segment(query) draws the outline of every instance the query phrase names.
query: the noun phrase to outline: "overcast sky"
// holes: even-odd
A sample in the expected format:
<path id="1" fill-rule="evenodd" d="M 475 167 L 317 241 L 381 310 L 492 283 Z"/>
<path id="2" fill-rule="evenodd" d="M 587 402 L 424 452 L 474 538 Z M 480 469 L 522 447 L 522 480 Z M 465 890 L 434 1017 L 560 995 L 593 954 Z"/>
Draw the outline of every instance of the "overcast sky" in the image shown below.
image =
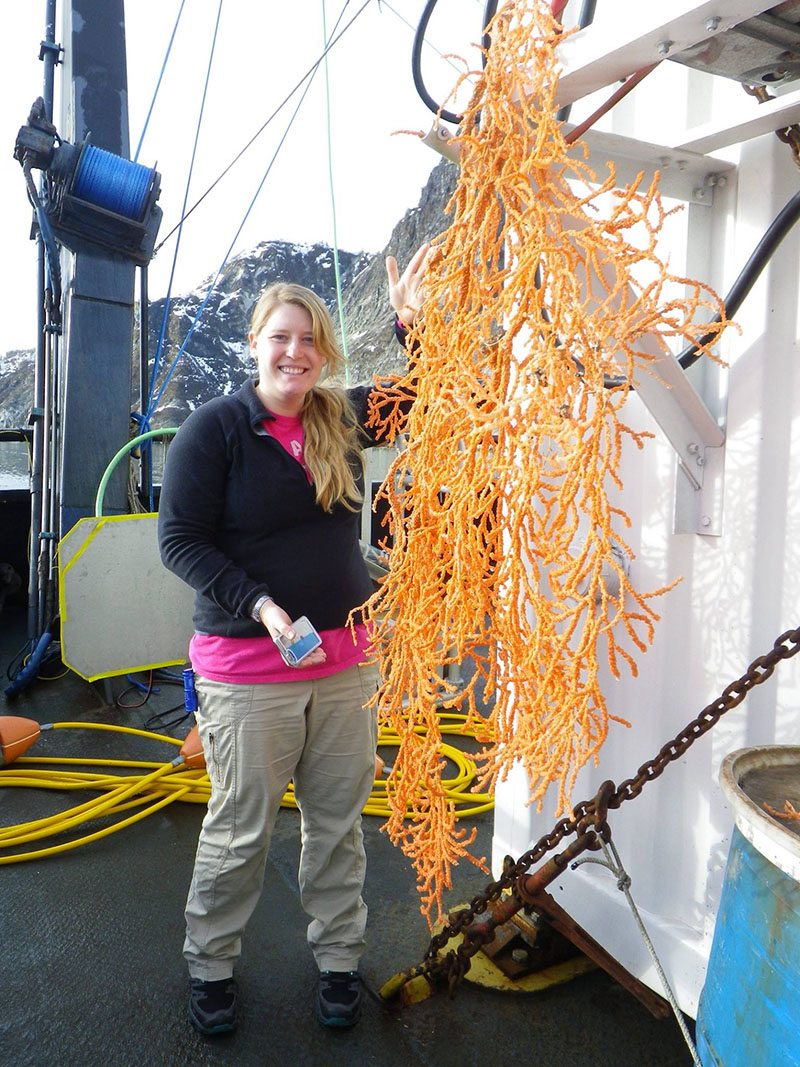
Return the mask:
<path id="1" fill-rule="evenodd" d="M 416 138 L 395 131 L 429 129 L 433 118 L 414 88 L 411 71 L 412 31 L 424 6 L 423 0 L 372 1 L 329 54 L 330 122 L 338 246 L 349 251 L 378 251 L 386 245 L 395 222 L 418 200 L 421 188 L 440 157 Z M 295 95 L 233 169 L 186 222 L 180 242 L 172 292 L 183 292 L 215 274 L 235 238 L 234 254 L 265 240 L 282 239 L 303 243 L 334 241 L 329 173 L 325 73 L 322 65 L 239 237 L 234 238 L 288 124 L 300 94 Z M 294 0 L 282 4 L 224 0 L 188 201 L 191 207 L 258 130 L 323 51 L 323 0 Z M 0 174 L 4 243 L 0 351 L 35 345 L 36 258 L 21 168 L 12 155 L 17 132 L 42 88 L 43 66 L 37 57 L 44 30 L 45 0 L 25 0 L 5 22 L 0 117 Z M 219 0 L 185 0 L 181 21 L 138 159 L 161 173 L 162 238 L 180 220 Z M 137 0 L 126 5 L 131 154 L 135 153 L 177 16 L 181 0 Z M 424 75 L 431 95 L 440 100 L 455 83 L 459 72 L 433 49 L 466 58 L 474 69 L 481 63 L 474 45 L 480 36 L 484 0 L 440 0 L 429 26 L 424 54 Z M 164 296 L 173 266 L 175 236 L 159 250 L 148 271 L 151 297 Z M 327 0 L 324 6 L 330 34 L 345 0 Z M 360 10 L 364 0 L 349 0 L 340 29 Z M 59 11 L 56 38 L 62 40 Z M 57 100 L 55 122 L 61 126 Z"/>

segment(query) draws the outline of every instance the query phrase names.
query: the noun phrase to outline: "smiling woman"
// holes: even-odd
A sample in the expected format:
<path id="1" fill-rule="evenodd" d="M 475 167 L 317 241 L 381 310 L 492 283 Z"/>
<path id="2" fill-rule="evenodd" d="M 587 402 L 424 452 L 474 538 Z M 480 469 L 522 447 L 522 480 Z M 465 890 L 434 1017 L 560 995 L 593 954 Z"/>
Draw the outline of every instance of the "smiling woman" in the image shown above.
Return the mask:
<path id="1" fill-rule="evenodd" d="M 352 510 L 360 507 L 363 494 L 354 475 L 353 458 L 359 451 L 356 417 L 346 396 L 336 388 L 314 389 L 324 369 L 328 369 L 333 377 L 344 370 L 344 357 L 336 342 L 330 315 L 321 299 L 309 289 L 292 283 L 277 283 L 267 288 L 257 302 L 252 317 L 249 341 L 257 362 L 258 378 L 254 391 L 272 417 L 263 426 L 303 467 L 309 483 L 315 487 L 316 503 L 329 513 L 337 502 Z"/>
<path id="2" fill-rule="evenodd" d="M 306 396 L 318 381 L 328 361 L 325 349 L 334 354 L 333 338 L 324 338 L 322 323 L 328 322 L 328 316 L 321 313 L 325 308 L 316 308 L 316 325 L 309 306 L 319 301 L 314 295 L 298 286 L 276 285 L 266 290 L 259 300 L 254 311 L 249 339 L 251 350 L 257 361 L 258 371 L 257 394 L 267 408 L 275 414 L 298 415 Z"/>
<path id="3" fill-rule="evenodd" d="M 193 636 L 189 649 L 198 697 L 196 719 L 213 790 L 201 835 L 186 912 L 185 956 L 192 981 L 191 1021 L 203 1034 L 229 1030 L 235 1025 L 237 992 L 232 977 L 244 928 L 258 900 L 274 820 L 290 779 L 303 817 L 299 880 L 302 905 L 310 917 L 308 939 L 320 971 L 316 1013 L 324 1026 L 351 1026 L 359 1019 L 361 995 L 356 969 L 364 946 L 366 911 L 361 894 L 366 865 L 360 819 L 374 780 L 377 722 L 374 708 L 366 706 L 378 689 L 377 666 L 366 663 L 369 639 L 358 613 L 374 587 L 359 548 L 363 478 L 360 450 L 380 442 L 372 418 L 384 395 L 371 384 L 348 388 L 319 380 L 324 370 L 334 374 L 344 365 L 328 310 L 316 294 L 297 284 L 279 283 L 266 288 L 255 307 L 249 337 L 259 376 L 232 395 L 220 396 L 196 409 L 180 428 L 169 451 L 160 499 L 159 536 L 163 563 L 196 590 Z M 418 305 L 427 247 L 423 245 L 401 277 L 391 256 L 387 262 L 390 300 L 399 317 Z M 296 639 L 303 615 L 319 633 L 322 643 L 295 665 L 286 665 L 275 644 Z"/>

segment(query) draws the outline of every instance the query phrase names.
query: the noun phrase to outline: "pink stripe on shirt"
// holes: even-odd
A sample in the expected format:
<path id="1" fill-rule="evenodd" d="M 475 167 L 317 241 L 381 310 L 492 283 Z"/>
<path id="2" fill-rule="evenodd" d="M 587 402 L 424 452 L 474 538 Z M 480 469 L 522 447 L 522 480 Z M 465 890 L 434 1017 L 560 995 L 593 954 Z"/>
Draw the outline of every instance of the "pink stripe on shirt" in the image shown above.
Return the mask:
<path id="1" fill-rule="evenodd" d="M 371 648 L 365 626 L 361 624 L 355 627 L 355 639 L 349 627 L 319 631 L 327 657 L 325 662 L 309 667 L 290 667 L 286 665 L 272 639 L 265 631 L 264 635 L 252 638 L 237 638 L 195 633 L 190 641 L 189 654 L 193 669 L 198 674 L 211 680 L 234 684 L 259 684 L 313 679 L 328 676 L 365 661 Z"/>

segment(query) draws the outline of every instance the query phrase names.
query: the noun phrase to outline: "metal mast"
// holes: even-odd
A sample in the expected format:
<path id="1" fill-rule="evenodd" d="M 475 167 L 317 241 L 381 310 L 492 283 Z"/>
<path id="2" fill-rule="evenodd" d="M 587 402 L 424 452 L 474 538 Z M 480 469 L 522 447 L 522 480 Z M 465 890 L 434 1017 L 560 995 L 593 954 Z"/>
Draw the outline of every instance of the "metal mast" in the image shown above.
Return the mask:
<path id="1" fill-rule="evenodd" d="M 109 461 L 129 438 L 131 395 L 135 263 L 120 255 L 100 248 L 64 254 L 64 347 L 61 420 L 59 536 L 63 536 L 79 519 L 93 514 L 97 486 Z M 124 0 L 66 0 L 63 11 L 64 72 L 60 128 L 63 136 L 74 143 L 88 137 L 94 146 L 129 159 L 129 139 Z M 126 512 L 126 481 L 123 464 L 112 478 L 105 496 L 105 513 Z"/>

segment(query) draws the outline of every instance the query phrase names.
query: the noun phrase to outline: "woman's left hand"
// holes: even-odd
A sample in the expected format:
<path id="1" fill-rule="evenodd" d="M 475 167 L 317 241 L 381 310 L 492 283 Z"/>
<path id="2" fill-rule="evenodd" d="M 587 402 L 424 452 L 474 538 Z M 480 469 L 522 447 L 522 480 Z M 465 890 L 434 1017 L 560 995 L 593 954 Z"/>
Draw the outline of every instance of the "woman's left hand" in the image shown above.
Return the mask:
<path id="1" fill-rule="evenodd" d="M 427 241 L 418 249 L 401 276 L 394 256 L 386 256 L 386 264 L 390 301 L 401 322 L 410 327 L 414 322 L 415 317 L 422 304 L 424 293 L 422 285 L 425 273 L 427 256 L 431 246 Z"/>

